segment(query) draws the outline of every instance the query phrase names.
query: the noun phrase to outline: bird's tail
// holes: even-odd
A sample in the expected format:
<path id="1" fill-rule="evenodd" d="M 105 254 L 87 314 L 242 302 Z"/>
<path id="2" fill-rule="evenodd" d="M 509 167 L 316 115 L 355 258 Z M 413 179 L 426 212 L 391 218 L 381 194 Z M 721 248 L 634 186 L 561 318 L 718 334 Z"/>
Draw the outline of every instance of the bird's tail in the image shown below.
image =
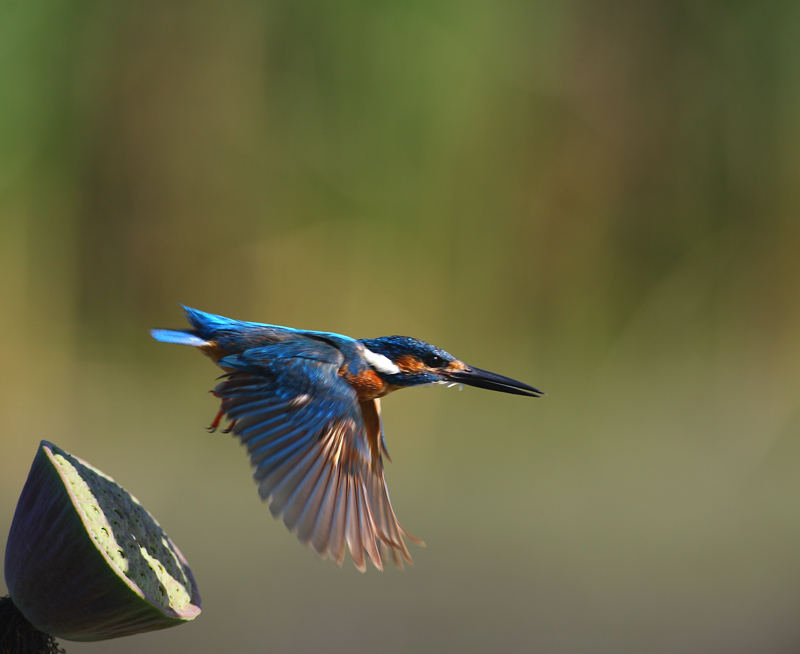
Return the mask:
<path id="1" fill-rule="evenodd" d="M 150 331 L 154 339 L 162 342 L 183 344 L 197 347 L 207 345 L 209 339 L 213 339 L 216 331 L 221 329 L 230 328 L 239 322 L 224 317 L 183 306 L 185 316 L 193 328 L 181 330 L 155 329 Z"/>
<path id="2" fill-rule="evenodd" d="M 207 341 L 198 336 L 190 330 L 179 330 L 157 329 L 152 329 L 150 332 L 154 339 L 162 342 L 189 345 L 197 347 L 207 345 Z"/>

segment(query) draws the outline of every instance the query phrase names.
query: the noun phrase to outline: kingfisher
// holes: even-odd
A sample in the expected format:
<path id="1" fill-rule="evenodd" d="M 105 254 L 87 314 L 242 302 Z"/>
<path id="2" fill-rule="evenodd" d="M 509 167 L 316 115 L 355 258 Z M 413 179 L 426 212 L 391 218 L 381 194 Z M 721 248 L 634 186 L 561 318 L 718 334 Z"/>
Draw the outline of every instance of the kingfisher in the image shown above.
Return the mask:
<path id="1" fill-rule="evenodd" d="M 542 396 L 543 392 L 527 384 L 465 364 L 444 350 L 414 338 L 399 335 L 357 340 L 340 334 L 236 320 L 184 307 L 190 330 L 153 329 L 150 334 L 158 341 L 195 346 L 226 372 L 212 392 L 222 403 L 208 431 L 215 431 L 226 416 L 229 423 L 223 433 L 233 433 L 247 449 L 261 497 L 302 543 L 310 545 L 322 558 L 331 558 L 341 567 L 347 545 L 356 568 L 366 571 L 366 556 L 380 571 L 390 556 L 398 568 L 412 560 L 404 539 L 425 546 L 400 525 L 394 513 L 385 481 L 383 458 L 391 461 L 385 444 L 379 399 L 394 391 L 409 387 L 441 384 L 470 386 L 530 397 Z"/>

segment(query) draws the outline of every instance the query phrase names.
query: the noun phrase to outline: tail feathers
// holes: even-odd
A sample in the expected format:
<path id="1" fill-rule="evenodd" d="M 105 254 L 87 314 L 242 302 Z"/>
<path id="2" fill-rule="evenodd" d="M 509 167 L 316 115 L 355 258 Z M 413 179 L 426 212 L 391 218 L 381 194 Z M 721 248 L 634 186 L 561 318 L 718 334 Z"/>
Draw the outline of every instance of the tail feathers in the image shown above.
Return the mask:
<path id="1" fill-rule="evenodd" d="M 207 341 L 188 331 L 160 329 L 152 329 L 150 331 L 153 338 L 161 342 L 181 344 L 195 346 L 199 346 L 208 345 Z"/>

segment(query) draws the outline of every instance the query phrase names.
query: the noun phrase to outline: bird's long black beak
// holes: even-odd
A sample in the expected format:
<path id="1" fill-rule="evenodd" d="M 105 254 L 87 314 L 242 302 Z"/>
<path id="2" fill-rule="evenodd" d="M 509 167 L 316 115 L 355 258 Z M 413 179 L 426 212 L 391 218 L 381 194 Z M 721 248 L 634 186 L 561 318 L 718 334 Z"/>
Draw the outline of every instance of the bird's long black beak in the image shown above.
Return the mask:
<path id="1" fill-rule="evenodd" d="M 464 384 L 480 388 L 525 396 L 538 397 L 544 395 L 544 392 L 531 386 L 504 376 L 474 367 L 468 367 L 464 370 L 448 371 L 444 374 L 450 382 Z"/>

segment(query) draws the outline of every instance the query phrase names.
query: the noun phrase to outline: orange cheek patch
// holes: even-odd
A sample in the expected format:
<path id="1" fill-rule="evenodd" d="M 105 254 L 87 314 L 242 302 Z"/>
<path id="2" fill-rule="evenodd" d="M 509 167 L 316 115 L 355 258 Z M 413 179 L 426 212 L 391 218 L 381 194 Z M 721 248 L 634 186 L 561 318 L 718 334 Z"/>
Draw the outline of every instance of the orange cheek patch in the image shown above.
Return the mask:
<path id="1" fill-rule="evenodd" d="M 396 364 L 401 370 L 409 372 L 419 372 L 425 370 L 426 366 L 418 359 L 409 355 L 403 355 L 396 360 Z"/>

